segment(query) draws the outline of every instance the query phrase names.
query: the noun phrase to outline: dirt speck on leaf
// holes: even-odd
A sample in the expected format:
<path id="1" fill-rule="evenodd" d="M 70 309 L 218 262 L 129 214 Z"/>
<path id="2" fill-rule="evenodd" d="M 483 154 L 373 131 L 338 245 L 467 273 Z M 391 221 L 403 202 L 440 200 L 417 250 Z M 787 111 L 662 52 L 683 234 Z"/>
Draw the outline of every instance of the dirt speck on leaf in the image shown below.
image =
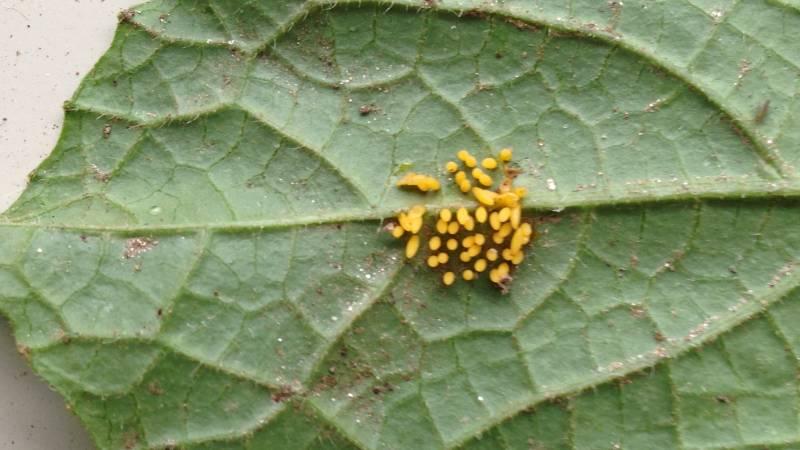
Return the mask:
<path id="1" fill-rule="evenodd" d="M 132 9 L 126 9 L 122 11 L 121 11 L 118 16 L 118 20 L 121 22 L 130 22 L 135 17 L 136 13 L 136 11 Z"/>
<path id="2" fill-rule="evenodd" d="M 151 250 L 157 246 L 159 242 L 157 240 L 150 238 L 138 237 L 129 239 L 126 242 L 123 254 L 124 258 L 129 259 L 136 257 Z"/>
<path id="3" fill-rule="evenodd" d="M 539 30 L 537 26 L 519 19 L 507 18 L 506 22 L 510 24 L 516 28 L 521 31 L 528 31 L 535 32 Z"/>

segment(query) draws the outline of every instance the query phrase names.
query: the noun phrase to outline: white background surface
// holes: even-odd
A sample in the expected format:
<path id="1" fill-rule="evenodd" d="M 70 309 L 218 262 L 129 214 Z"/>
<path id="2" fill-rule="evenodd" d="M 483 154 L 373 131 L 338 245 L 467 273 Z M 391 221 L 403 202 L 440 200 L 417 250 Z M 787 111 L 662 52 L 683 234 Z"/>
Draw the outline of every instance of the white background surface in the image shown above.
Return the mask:
<path id="1" fill-rule="evenodd" d="M 116 14 L 121 10 L 142 2 L 142 0 L 0 0 L 0 211 L 5 210 L 24 189 L 27 175 L 50 153 L 59 135 L 63 119 L 62 105 L 76 89 L 80 81 L 109 46 L 116 26 Z M 93 446 L 78 420 L 66 410 L 63 400 L 31 372 L 26 362 L 18 355 L 7 323 L 0 318 L 0 450 L 90 450 Z"/>

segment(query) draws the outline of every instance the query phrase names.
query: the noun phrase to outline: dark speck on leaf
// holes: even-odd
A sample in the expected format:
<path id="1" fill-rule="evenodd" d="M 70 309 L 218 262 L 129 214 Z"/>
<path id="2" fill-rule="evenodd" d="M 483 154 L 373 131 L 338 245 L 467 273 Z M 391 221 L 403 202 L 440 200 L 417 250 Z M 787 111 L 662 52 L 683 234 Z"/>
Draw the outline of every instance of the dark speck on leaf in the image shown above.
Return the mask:
<path id="1" fill-rule="evenodd" d="M 367 116 L 374 112 L 378 111 L 378 109 L 374 104 L 371 104 L 367 105 L 363 105 L 359 108 L 359 112 L 361 116 Z"/>
<path id="2" fill-rule="evenodd" d="M 271 397 L 274 403 L 279 403 L 284 402 L 292 397 L 296 394 L 295 390 L 289 385 L 281 385 L 278 390 L 272 393 Z"/>

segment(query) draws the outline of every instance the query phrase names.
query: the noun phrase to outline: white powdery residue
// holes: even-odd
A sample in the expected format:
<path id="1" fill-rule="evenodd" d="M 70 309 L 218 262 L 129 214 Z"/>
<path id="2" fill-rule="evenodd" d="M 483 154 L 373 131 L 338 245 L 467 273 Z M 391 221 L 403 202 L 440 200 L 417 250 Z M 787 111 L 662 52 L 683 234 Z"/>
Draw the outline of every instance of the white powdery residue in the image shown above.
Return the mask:
<path id="1" fill-rule="evenodd" d="M 547 189 L 551 191 L 554 191 L 558 188 L 557 187 L 555 180 L 552 178 L 548 178 L 546 181 Z"/>

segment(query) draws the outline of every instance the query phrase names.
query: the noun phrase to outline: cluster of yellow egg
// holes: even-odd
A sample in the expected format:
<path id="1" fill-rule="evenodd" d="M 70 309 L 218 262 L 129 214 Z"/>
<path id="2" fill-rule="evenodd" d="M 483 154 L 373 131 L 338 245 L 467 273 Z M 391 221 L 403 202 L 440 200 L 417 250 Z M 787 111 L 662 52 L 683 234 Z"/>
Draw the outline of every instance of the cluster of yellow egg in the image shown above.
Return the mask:
<path id="1" fill-rule="evenodd" d="M 535 237 L 533 226 L 522 218 L 521 200 L 527 193 L 524 187 L 513 187 L 513 182 L 518 173 L 510 164 L 513 155 L 511 149 L 502 149 L 497 158 L 488 157 L 482 160 L 479 168 L 477 159 L 466 150 L 461 150 L 456 154 L 461 163 L 449 161 L 445 168 L 453 177 L 453 181 L 463 193 L 472 195 L 478 204 L 473 210 L 463 207 L 441 209 L 436 217 L 435 226 L 425 229 L 424 222 L 426 207 L 418 205 L 398 214 L 395 222 L 390 223 L 388 227 L 394 237 L 398 239 L 408 235 L 405 248 L 405 256 L 410 259 L 416 256 L 423 247 L 428 248 L 427 266 L 442 271 L 442 282 L 448 286 L 456 282 L 457 272 L 465 281 L 472 281 L 488 270 L 489 279 L 504 290 L 508 288 L 514 267 L 523 262 L 525 256 L 524 249 Z M 415 173 L 408 173 L 397 182 L 398 187 L 417 189 L 423 192 L 440 190 L 440 183 L 434 177 Z M 495 182 L 489 172 L 502 169 L 502 179 L 496 190 L 491 190 Z M 423 234 L 428 236 L 427 245 L 423 246 L 422 239 Z"/>

